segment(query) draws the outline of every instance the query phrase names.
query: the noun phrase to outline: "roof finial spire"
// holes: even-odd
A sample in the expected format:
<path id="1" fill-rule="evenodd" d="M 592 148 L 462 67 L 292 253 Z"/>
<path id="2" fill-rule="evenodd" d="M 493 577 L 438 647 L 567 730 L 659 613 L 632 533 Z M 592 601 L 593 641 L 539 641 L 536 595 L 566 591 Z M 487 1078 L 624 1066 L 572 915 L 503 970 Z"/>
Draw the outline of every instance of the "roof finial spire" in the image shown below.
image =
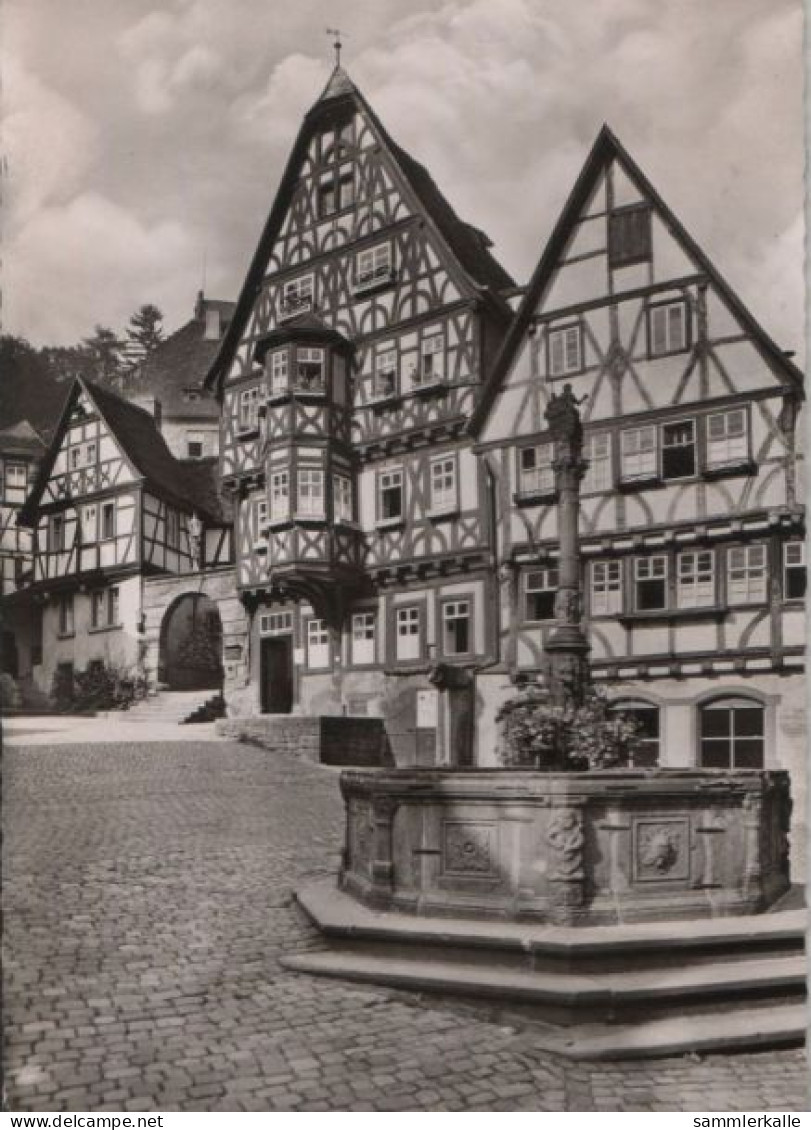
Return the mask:
<path id="1" fill-rule="evenodd" d="M 343 44 L 341 38 L 341 30 L 337 28 L 326 28 L 326 34 L 335 36 L 335 40 L 333 43 L 333 47 L 335 51 L 336 68 L 339 68 L 341 63 L 341 52 Z"/>

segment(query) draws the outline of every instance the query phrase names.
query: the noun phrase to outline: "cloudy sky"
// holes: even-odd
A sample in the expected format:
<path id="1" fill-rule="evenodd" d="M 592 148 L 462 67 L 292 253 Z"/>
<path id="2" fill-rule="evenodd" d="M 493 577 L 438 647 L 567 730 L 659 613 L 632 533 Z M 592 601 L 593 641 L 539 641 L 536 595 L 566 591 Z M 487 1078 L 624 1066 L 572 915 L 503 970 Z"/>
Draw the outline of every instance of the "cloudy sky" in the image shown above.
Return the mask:
<path id="1" fill-rule="evenodd" d="M 428 167 L 461 216 L 489 232 L 497 255 L 518 280 L 525 282 L 602 121 L 608 121 L 684 223 L 782 346 L 802 351 L 802 7 L 798 0 L 301 0 L 3 0 L 3 145 L 7 160 L 3 223 L 3 328 L 41 343 L 73 343 L 100 321 L 119 329 L 138 305 L 149 300 L 163 308 L 169 329 L 188 320 L 206 261 L 206 291 L 211 297 L 235 298 L 303 114 L 318 95 L 332 67 L 327 27 L 338 21 L 346 33 L 344 63 L 395 138 Z"/>

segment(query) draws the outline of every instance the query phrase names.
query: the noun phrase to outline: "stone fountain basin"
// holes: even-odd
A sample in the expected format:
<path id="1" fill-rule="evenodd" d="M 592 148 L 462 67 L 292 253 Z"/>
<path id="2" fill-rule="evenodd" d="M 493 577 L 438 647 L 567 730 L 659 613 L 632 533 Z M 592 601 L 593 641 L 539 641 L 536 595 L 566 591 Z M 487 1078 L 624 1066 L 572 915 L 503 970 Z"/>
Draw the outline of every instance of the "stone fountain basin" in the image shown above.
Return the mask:
<path id="1" fill-rule="evenodd" d="M 641 921 L 744 915 L 762 912 L 788 890 L 789 777 L 785 771 L 656 769 L 566 773 L 508 769 L 408 769 L 343 772 L 340 783 L 346 810 L 346 840 L 339 886 L 368 906 L 417 914 L 532 921 L 589 926 Z"/>

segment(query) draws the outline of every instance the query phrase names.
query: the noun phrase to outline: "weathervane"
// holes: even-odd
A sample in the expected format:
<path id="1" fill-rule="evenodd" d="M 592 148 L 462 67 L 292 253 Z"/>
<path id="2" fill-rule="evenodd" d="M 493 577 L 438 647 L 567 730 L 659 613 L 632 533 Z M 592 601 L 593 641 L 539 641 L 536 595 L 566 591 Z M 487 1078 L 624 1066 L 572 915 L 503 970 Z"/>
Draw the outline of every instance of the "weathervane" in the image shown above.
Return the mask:
<path id="1" fill-rule="evenodd" d="M 333 44 L 336 58 L 336 67 L 340 67 L 340 57 L 342 48 L 341 33 L 340 29 L 334 28 L 326 28 L 326 34 L 335 36 L 335 40 Z"/>

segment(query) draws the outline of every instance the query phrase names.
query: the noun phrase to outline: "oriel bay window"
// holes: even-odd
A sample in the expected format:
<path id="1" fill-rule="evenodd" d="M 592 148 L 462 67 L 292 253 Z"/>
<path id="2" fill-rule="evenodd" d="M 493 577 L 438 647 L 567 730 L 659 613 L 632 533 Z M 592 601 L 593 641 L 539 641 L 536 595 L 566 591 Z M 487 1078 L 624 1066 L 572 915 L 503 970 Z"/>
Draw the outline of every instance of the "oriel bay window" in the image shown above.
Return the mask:
<path id="1" fill-rule="evenodd" d="M 767 592 L 767 561 L 766 546 L 761 544 L 729 548 L 727 555 L 727 600 L 729 604 L 738 604 L 759 603 L 765 601 Z"/>
<path id="2" fill-rule="evenodd" d="M 806 590 L 805 543 L 800 541 L 785 543 L 783 549 L 784 573 L 784 582 L 783 593 L 786 600 L 804 599 Z"/>
<path id="3" fill-rule="evenodd" d="M 556 377 L 579 372 L 583 369 L 582 325 L 578 322 L 570 325 L 548 330 L 548 369 L 550 376 Z"/>
<path id="4" fill-rule="evenodd" d="M 449 513 L 458 509 L 458 496 L 456 458 L 452 455 L 432 460 L 430 466 L 430 513 L 435 514 Z"/>
<path id="5" fill-rule="evenodd" d="M 608 615 L 620 613 L 623 608 L 622 577 L 622 563 L 618 560 L 611 561 L 596 561 L 591 564 L 590 609 L 590 614 L 594 616 Z"/>
<path id="6" fill-rule="evenodd" d="M 553 466 L 553 444 L 540 444 L 518 449 L 518 496 L 527 496 L 548 495 L 554 492 L 555 482 Z"/>
<path id="7" fill-rule="evenodd" d="M 278 349 L 269 354 L 269 367 L 270 391 L 272 396 L 285 395 L 289 389 L 289 354 L 287 349 Z"/>
<path id="8" fill-rule="evenodd" d="M 707 470 L 745 463 L 749 457 L 748 418 L 746 410 L 741 407 L 724 412 L 711 414 L 707 418 Z"/>
<path id="9" fill-rule="evenodd" d="M 648 336 L 649 356 L 654 357 L 685 351 L 689 345 L 688 307 L 685 299 L 663 303 L 652 304 L 648 309 Z"/>
<path id="10" fill-rule="evenodd" d="M 558 586 L 558 568 L 547 568 L 526 572 L 523 578 L 524 586 L 524 619 L 529 622 L 538 622 L 554 618 L 555 597 Z"/>
<path id="11" fill-rule="evenodd" d="M 313 468 L 299 467 L 297 473 L 297 514 L 302 516 L 323 518 L 325 514 L 324 499 L 324 471 L 319 468 Z"/>
<path id="12" fill-rule="evenodd" d="M 655 555 L 648 557 L 634 559 L 634 611 L 654 611 L 667 609 L 667 582 L 668 574 L 666 555 Z"/>
<path id="13" fill-rule="evenodd" d="M 610 490 L 613 485 L 611 432 L 591 432 L 584 437 L 584 455 L 588 464 L 586 472 L 582 482 L 581 493 L 585 494 Z"/>
<path id="14" fill-rule="evenodd" d="M 352 482 L 348 476 L 336 473 L 333 477 L 333 508 L 335 521 L 352 522 L 354 517 L 353 509 Z"/>
<path id="15" fill-rule="evenodd" d="M 401 521 L 404 516 L 404 496 L 403 473 L 402 467 L 385 471 L 381 471 L 378 476 L 378 521 L 384 523 Z"/>
<path id="16" fill-rule="evenodd" d="M 324 619 L 309 619 L 307 623 L 307 663 L 309 668 L 328 668 L 330 663 L 329 631 Z"/>
<path id="17" fill-rule="evenodd" d="M 765 711 L 761 704 L 746 698 L 729 697 L 712 701 L 700 710 L 700 763 L 703 768 L 726 769 L 758 769 L 763 767 L 765 744 Z"/>
<path id="18" fill-rule="evenodd" d="M 269 481 L 270 521 L 288 520 L 290 513 L 290 475 L 288 469 L 270 472 Z"/>
<path id="19" fill-rule="evenodd" d="M 363 611 L 352 614 L 351 623 L 351 663 L 356 666 L 373 664 L 376 658 L 375 653 L 376 618 L 374 611 Z"/>
<path id="20" fill-rule="evenodd" d="M 679 553 L 677 560 L 677 608 L 687 608 L 711 607 L 716 604 L 714 554 L 713 550 L 704 550 Z"/>
<path id="21" fill-rule="evenodd" d="M 395 621 L 396 659 L 400 661 L 412 661 L 421 659 L 421 608 L 417 606 L 397 607 Z"/>
<path id="22" fill-rule="evenodd" d="M 471 605 L 470 600 L 449 600 L 442 605 L 442 643 L 444 655 L 449 656 L 467 655 L 472 651 L 471 629 Z"/>
<path id="23" fill-rule="evenodd" d="M 667 479 L 677 479 L 690 477 L 696 474 L 696 429 L 694 420 L 684 420 L 662 426 L 662 478 Z"/>

